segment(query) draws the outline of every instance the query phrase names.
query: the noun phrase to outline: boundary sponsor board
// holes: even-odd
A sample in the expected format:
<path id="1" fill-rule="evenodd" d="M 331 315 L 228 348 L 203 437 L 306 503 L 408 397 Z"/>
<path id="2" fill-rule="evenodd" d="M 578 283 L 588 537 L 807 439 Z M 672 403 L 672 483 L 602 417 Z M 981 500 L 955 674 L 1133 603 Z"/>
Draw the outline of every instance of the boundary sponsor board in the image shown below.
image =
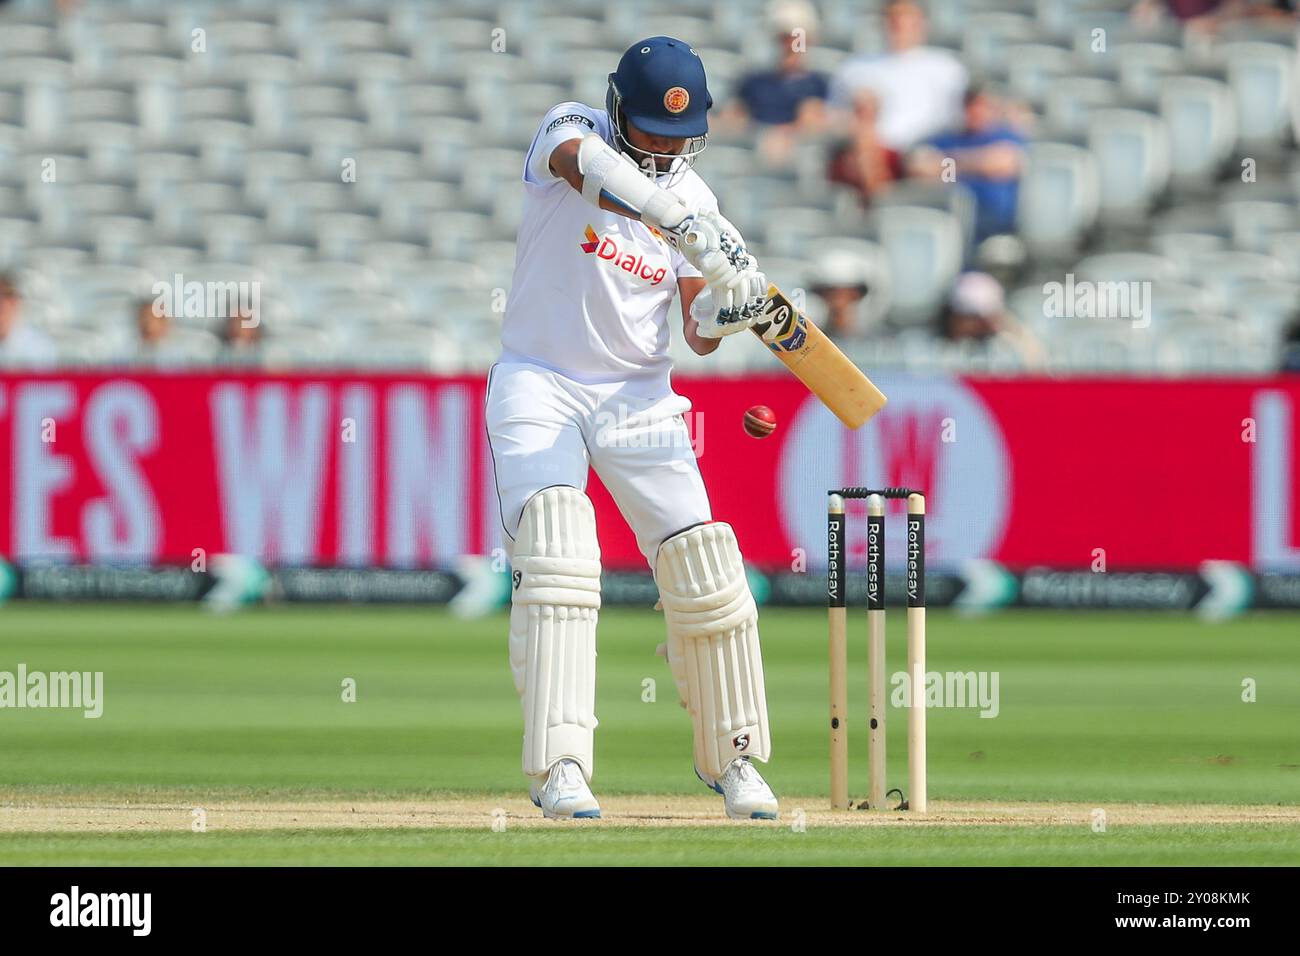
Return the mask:
<path id="1" fill-rule="evenodd" d="M 0 565 L 0 605 L 7 598 L 66 601 L 207 602 L 232 606 L 272 601 L 291 603 L 367 603 L 448 604 L 463 595 L 477 614 L 506 609 L 509 603 L 509 571 L 476 570 L 460 572 L 346 568 L 264 568 L 254 563 L 223 567 L 219 560 L 213 570 L 196 571 L 182 567 L 139 568 L 104 565 Z M 926 573 L 926 605 L 980 613 L 1009 608 L 1194 611 L 1208 618 L 1224 618 L 1249 610 L 1300 610 L 1300 574 L 1254 574 L 1241 565 L 1211 562 L 1199 573 L 1145 570 L 1098 573 L 1073 569 L 1034 568 L 1020 574 L 990 561 L 969 566 L 964 573 Z M 759 605 L 825 607 L 827 602 L 827 576 L 823 573 L 750 573 L 750 583 Z M 602 605 L 652 607 L 659 596 L 650 572 L 606 570 L 602 576 Z M 864 573 L 845 574 L 838 593 L 852 606 L 867 607 L 868 586 Z M 905 572 L 884 574 L 886 602 L 902 607 L 907 601 Z"/>
<path id="2" fill-rule="evenodd" d="M 825 554 L 825 489 L 847 485 L 909 485 L 927 491 L 927 564 L 932 573 L 956 574 L 972 561 L 992 561 L 1028 577 L 1029 591 L 1065 588 L 1067 581 L 1030 574 L 1032 568 L 1198 573 L 1203 561 L 1235 562 L 1259 574 L 1262 593 L 1287 592 L 1287 576 L 1300 572 L 1300 377 L 1250 380 L 981 380 L 879 376 L 890 405 L 864 427 L 851 433 L 797 382 L 780 373 L 733 378 L 678 378 L 674 384 L 695 406 L 686 418 L 717 518 L 734 524 L 747 562 L 766 573 L 820 568 Z M 454 570 L 467 555 L 492 555 L 503 541 L 483 412 L 484 378 L 331 373 L 240 374 L 0 374 L 0 553 L 14 563 L 188 565 L 201 555 L 240 553 L 268 566 Z M 644 572 L 646 564 L 613 501 L 593 475 L 588 490 L 595 502 L 604 566 L 611 571 Z M 865 565 L 862 502 L 849 502 L 843 558 L 850 573 Z M 744 409 L 758 402 L 774 408 L 779 424 L 773 437 L 755 442 L 740 427 Z M 887 525 L 886 554 L 904 554 L 901 510 Z"/>

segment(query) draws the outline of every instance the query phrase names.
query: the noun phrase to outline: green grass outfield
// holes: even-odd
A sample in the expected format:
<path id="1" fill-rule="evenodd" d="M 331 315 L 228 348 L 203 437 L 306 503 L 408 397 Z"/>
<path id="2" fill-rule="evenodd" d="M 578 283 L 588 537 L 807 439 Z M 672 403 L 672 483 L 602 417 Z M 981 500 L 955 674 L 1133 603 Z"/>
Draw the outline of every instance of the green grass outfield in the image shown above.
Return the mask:
<path id="1" fill-rule="evenodd" d="M 1129 827 L 1095 835 L 1087 828 L 942 827 L 908 830 L 813 828 L 799 834 L 784 826 L 653 829 L 628 828 L 602 823 L 495 833 L 488 829 L 368 830 L 343 829 L 285 830 L 232 833 L 108 833 L 91 837 L 73 833 L 4 835 L 0 855 L 2 865 L 118 866 L 285 865 L 461 865 L 870 866 L 1224 866 L 1294 866 L 1300 857 L 1300 831 L 1295 827 L 1232 825 L 1220 827 Z"/>
<path id="2" fill-rule="evenodd" d="M 1300 864 L 1300 826 L 1294 815 L 1272 822 L 1113 822 L 1103 834 L 1080 822 L 916 824 L 838 827 L 820 815 L 801 833 L 790 827 L 790 799 L 778 824 L 728 824 L 717 799 L 718 826 L 629 826 L 612 813 L 595 824 L 508 825 L 505 833 L 492 832 L 488 812 L 499 803 L 523 820 L 519 709 L 505 656 L 505 616 L 464 623 L 439 610 L 348 607 L 263 609 L 216 618 L 197 609 L 12 603 L 0 609 L 0 671 L 104 671 L 104 717 L 92 721 L 73 711 L 0 709 L 0 863 L 713 863 Z M 999 672 L 999 713 L 986 719 L 974 708 L 929 711 L 929 775 L 932 800 L 942 804 L 1204 805 L 1298 806 L 1300 798 L 1300 617 L 1262 613 L 1218 625 L 1174 615 L 1014 612 L 974 620 L 931 611 L 928 630 L 929 670 Z M 664 639 L 661 617 L 650 611 L 608 610 L 601 615 L 595 791 L 603 798 L 704 794 L 691 769 L 689 723 L 656 645 Z M 825 612 L 767 609 L 761 616 L 775 758 L 763 771 L 776 791 L 821 811 L 827 791 Z M 21 823 L 45 806 L 217 805 L 253 801 L 307 804 L 352 800 L 480 803 L 485 810 L 448 826 L 303 827 L 189 832 L 187 814 L 177 813 L 175 830 L 156 826 L 98 833 L 72 823 L 57 832 Z M 860 609 L 851 616 L 851 764 L 857 796 L 865 785 L 865 626 Z M 906 782 L 905 711 L 890 711 L 890 784 Z M 903 615 L 891 617 L 890 671 L 903 666 Z M 342 681 L 356 680 L 357 702 L 341 701 Z M 1256 702 L 1242 702 L 1245 680 L 1255 682 Z"/>

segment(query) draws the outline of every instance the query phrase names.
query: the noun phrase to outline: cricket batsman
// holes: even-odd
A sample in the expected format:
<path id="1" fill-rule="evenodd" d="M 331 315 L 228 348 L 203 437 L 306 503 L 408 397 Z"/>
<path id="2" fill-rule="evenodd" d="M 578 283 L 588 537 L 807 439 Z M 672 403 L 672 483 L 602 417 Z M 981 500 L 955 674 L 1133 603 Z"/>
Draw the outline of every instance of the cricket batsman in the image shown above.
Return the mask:
<path id="1" fill-rule="evenodd" d="M 503 525 L 513 563 L 509 658 L 524 717 L 523 764 L 533 802 L 549 818 L 595 818 L 601 809 L 590 788 L 594 763 L 596 631 L 600 596 L 600 555 L 592 503 L 585 493 L 589 465 L 609 490 L 655 575 L 667 628 L 666 655 L 678 691 L 694 725 L 694 768 L 702 781 L 723 796 L 729 818 L 776 818 L 778 802 L 750 759 L 769 760 L 770 739 L 756 611 L 733 528 L 714 519 L 683 417 L 691 404 L 670 387 L 670 305 L 679 295 L 685 340 L 697 354 L 709 354 L 725 336 L 747 329 L 762 317 L 768 285 L 738 230 L 720 214 L 715 196 L 691 167 L 705 146 L 711 102 L 702 61 L 686 42 L 658 35 L 631 45 L 611 75 L 604 110 L 573 102 L 558 104 L 545 115 L 524 162 L 524 200 L 512 289 L 502 328 L 502 356 L 490 372 L 485 410 Z"/>

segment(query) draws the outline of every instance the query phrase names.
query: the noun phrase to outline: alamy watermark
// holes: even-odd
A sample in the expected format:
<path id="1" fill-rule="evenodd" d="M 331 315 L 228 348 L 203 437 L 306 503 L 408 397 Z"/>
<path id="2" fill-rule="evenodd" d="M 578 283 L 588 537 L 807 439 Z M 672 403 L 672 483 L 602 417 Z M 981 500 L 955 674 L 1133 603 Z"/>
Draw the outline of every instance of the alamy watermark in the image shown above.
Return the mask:
<path id="1" fill-rule="evenodd" d="M 1124 319 L 1130 321 L 1134 328 L 1147 328 L 1151 321 L 1151 281 L 1103 281 L 1077 280 L 1073 273 L 1066 273 L 1064 282 L 1053 281 L 1043 284 L 1043 315 L 1048 318 L 1073 318 Z"/>
<path id="2" fill-rule="evenodd" d="M 924 707 L 929 708 L 979 708 L 981 718 L 995 718 L 1000 713 L 1000 672 L 947 672 L 931 671 L 924 674 Z M 902 708 L 911 707 L 911 682 L 907 671 L 897 671 L 890 677 L 892 689 L 890 700 L 892 706 Z"/>
<path id="3" fill-rule="evenodd" d="M 54 893 L 50 899 L 51 910 L 49 920 L 51 926 L 63 928 L 94 927 L 110 927 L 129 928 L 134 936 L 148 936 L 151 931 L 151 912 L 152 894 L 147 892 L 99 893 L 82 891 L 78 885 L 72 885 L 68 893 Z"/>
<path id="4" fill-rule="evenodd" d="M 595 443 L 598 447 L 637 448 L 689 448 L 697 458 L 702 457 L 704 450 L 704 416 L 702 412 L 692 412 L 665 418 L 646 412 L 630 412 L 627 406 L 619 405 L 616 411 L 602 410 L 594 415 Z"/>
<path id="5" fill-rule="evenodd" d="M 153 309 L 156 315 L 169 315 L 176 318 L 211 319 L 222 319 L 238 316 L 245 328 L 253 328 L 260 324 L 261 283 L 257 281 L 188 281 L 178 272 L 168 281 L 155 282 L 150 290 L 154 296 Z"/>
<path id="6" fill-rule="evenodd" d="M 81 709 L 85 718 L 92 719 L 99 718 L 103 712 L 103 672 L 29 671 L 24 663 L 18 663 L 16 671 L 0 671 L 0 709 Z"/>

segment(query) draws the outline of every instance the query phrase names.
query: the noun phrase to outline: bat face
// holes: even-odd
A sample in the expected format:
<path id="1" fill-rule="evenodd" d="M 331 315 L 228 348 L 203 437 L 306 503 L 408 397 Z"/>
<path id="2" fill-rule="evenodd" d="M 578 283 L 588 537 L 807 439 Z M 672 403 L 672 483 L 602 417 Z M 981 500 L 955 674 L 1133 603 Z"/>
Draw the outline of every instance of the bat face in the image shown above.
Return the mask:
<path id="1" fill-rule="evenodd" d="M 886 397 L 821 330 L 811 323 L 775 285 L 768 290 L 768 303 L 763 321 L 751 327 L 773 353 L 849 428 L 857 429 L 885 405 Z"/>

